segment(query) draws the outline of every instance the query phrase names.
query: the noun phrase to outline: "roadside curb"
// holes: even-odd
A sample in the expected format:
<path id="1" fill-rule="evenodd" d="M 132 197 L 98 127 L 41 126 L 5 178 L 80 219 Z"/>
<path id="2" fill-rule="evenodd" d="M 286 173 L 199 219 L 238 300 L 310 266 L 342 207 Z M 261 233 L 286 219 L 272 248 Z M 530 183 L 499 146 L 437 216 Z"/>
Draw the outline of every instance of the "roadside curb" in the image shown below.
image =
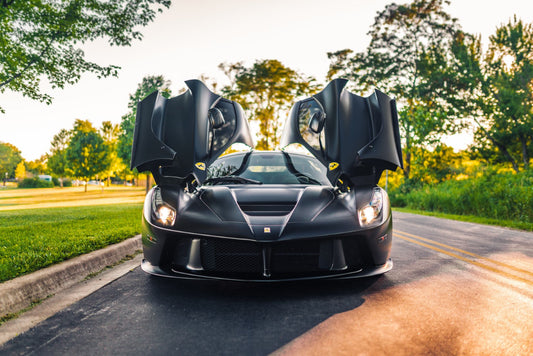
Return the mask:
<path id="1" fill-rule="evenodd" d="M 26 275 L 5 282 L 0 284 L 0 316 L 17 312 L 31 305 L 32 302 L 45 298 L 61 290 L 69 287 L 85 279 L 89 274 L 97 272 L 108 266 L 115 264 L 127 256 L 132 254 L 141 249 L 141 235 L 138 235 L 121 242 L 96 251 L 91 252 Z"/>

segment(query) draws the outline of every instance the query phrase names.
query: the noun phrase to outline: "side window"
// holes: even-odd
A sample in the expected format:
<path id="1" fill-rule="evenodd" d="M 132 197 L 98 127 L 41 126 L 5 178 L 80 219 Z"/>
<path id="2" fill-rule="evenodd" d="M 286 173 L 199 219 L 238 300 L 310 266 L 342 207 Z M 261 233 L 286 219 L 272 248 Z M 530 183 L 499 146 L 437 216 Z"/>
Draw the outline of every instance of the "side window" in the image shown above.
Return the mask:
<path id="1" fill-rule="evenodd" d="M 322 109 L 316 100 L 311 98 L 304 101 L 300 103 L 298 114 L 299 129 L 302 137 L 312 148 L 319 152 L 321 151 L 320 142 L 321 141 L 323 147 L 325 142 L 324 135 L 324 129 L 319 134 L 315 133 L 309 129 L 309 122 L 312 116 L 316 113 L 322 111 Z"/>
<path id="2" fill-rule="evenodd" d="M 222 149 L 233 135 L 235 131 L 236 127 L 236 116 L 235 109 L 232 102 L 222 99 L 214 106 L 219 109 L 222 114 L 224 119 L 224 123 L 220 128 L 214 129 L 210 131 L 209 140 L 211 146 L 209 150 L 214 153 Z"/>

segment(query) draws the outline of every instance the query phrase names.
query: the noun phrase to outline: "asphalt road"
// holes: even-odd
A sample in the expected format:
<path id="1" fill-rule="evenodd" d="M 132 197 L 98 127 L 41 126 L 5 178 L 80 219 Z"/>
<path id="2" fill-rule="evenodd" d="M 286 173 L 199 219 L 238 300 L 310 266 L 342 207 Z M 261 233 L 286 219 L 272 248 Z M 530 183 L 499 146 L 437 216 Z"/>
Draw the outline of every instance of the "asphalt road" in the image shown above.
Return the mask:
<path id="1" fill-rule="evenodd" d="M 400 213 L 395 213 L 393 251 L 394 269 L 383 276 L 356 280 L 308 282 L 276 284 L 258 284 L 171 280 L 149 276 L 138 268 L 50 318 L 0 347 L 0 354 L 31 354 L 44 355 L 85 354 L 262 355 L 273 353 L 290 355 L 359 354 L 375 355 L 380 354 L 466 354 L 533 355 L 533 233 Z"/>

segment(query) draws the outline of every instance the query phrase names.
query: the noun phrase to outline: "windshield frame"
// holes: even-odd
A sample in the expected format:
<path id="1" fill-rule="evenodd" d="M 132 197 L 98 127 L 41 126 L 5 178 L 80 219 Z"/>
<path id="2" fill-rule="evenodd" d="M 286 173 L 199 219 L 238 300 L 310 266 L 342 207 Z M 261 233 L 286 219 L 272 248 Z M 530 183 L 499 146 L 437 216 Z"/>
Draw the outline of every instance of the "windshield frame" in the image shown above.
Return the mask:
<path id="1" fill-rule="evenodd" d="M 217 185 L 246 184 L 237 180 L 228 180 L 227 184 L 221 184 L 220 178 L 234 176 L 259 181 L 266 185 L 284 184 L 289 185 L 309 185 L 332 186 L 327 177 L 327 171 L 315 157 L 309 155 L 294 153 L 290 153 L 283 151 L 250 151 L 229 154 L 218 158 L 208 169 L 208 179 L 212 180 L 206 185 L 216 185 L 212 183 L 217 180 Z M 252 164 L 256 167 L 285 167 L 284 171 L 251 171 L 250 168 Z M 257 164 L 264 160 L 269 160 L 274 159 L 278 164 L 280 159 L 284 164 L 263 165 Z M 225 165 L 226 161 L 234 161 L 232 166 L 231 164 Z M 303 173 L 302 164 L 307 168 Z"/>

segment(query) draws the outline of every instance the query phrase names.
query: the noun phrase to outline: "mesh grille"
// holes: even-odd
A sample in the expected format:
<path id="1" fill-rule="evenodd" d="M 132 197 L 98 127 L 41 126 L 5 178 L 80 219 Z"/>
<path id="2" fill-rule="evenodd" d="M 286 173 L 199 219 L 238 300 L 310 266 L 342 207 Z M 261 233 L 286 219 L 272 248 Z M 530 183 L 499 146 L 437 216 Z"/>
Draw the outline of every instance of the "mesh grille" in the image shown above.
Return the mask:
<path id="1" fill-rule="evenodd" d="M 246 241 L 242 241 L 219 239 L 203 239 L 201 251 L 203 268 L 207 271 L 224 272 L 258 273 L 262 273 L 263 269 L 262 253 L 262 249 L 257 243 Z"/>
<path id="2" fill-rule="evenodd" d="M 320 253 L 320 241 L 299 241 L 295 242 L 287 242 L 276 244 L 272 247 L 271 262 L 271 269 L 273 273 L 289 273 L 310 272 L 319 271 Z"/>
<path id="3" fill-rule="evenodd" d="M 301 276 L 311 274 L 331 273 L 331 269 L 333 258 L 333 239 L 287 241 L 264 244 L 259 242 L 212 238 L 203 238 L 201 244 L 201 253 L 202 265 L 205 271 L 215 274 L 225 274 L 229 276 L 245 276 L 259 278 L 263 273 L 263 248 L 268 246 L 270 250 L 270 261 L 267 265 L 273 277 Z M 357 269 L 365 265 L 370 265 L 372 261 L 366 261 L 370 252 L 358 238 L 354 236 L 342 238 L 343 251 L 346 261 L 349 270 Z"/>

